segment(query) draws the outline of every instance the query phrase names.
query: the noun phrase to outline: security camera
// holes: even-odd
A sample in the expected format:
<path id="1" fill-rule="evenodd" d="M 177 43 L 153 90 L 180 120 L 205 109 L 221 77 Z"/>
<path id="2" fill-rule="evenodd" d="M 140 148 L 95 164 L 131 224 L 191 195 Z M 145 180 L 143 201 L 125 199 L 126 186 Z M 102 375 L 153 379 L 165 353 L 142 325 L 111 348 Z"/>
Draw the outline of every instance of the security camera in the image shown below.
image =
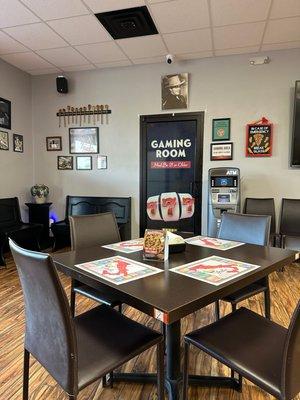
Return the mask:
<path id="1" fill-rule="evenodd" d="M 174 56 L 172 54 L 168 54 L 167 56 L 166 54 L 166 63 L 168 64 L 172 64 L 174 61 Z"/>

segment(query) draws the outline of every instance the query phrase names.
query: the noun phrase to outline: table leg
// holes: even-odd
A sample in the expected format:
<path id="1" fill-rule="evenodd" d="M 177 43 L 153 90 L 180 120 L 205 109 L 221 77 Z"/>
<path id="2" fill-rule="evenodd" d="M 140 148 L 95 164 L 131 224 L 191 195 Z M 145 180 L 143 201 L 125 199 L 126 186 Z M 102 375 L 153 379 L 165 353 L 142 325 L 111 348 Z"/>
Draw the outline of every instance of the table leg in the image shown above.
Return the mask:
<path id="1" fill-rule="evenodd" d="M 179 400 L 180 396 L 180 387 L 182 379 L 180 366 L 181 362 L 180 351 L 181 353 L 180 344 L 181 335 L 180 330 L 180 320 L 170 324 L 166 325 L 166 387 L 168 394 L 169 400 Z"/>

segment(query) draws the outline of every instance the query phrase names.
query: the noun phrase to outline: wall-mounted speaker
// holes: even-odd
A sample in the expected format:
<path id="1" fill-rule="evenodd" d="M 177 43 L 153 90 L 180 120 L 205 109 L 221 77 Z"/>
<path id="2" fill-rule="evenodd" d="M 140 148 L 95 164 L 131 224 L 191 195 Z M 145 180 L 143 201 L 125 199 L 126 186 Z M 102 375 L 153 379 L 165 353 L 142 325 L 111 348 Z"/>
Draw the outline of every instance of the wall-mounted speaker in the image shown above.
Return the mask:
<path id="1" fill-rule="evenodd" d="M 56 79 L 57 92 L 58 91 L 60 93 L 68 93 L 68 81 L 66 77 L 62 76 L 58 76 Z"/>

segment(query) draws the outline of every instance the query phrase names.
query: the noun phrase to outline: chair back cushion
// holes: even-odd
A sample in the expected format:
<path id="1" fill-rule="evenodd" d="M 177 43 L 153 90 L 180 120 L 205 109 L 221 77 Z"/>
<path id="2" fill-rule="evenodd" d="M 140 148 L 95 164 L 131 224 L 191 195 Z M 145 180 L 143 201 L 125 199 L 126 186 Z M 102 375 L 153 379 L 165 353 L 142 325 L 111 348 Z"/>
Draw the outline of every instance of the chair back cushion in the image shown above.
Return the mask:
<path id="1" fill-rule="evenodd" d="M 289 199 L 283 198 L 282 201 L 281 215 L 280 228 L 280 233 L 284 235 L 296 236 L 300 236 L 300 199 Z"/>
<path id="2" fill-rule="evenodd" d="M 121 240 L 117 223 L 114 214 L 109 212 L 110 213 L 104 213 L 91 215 L 69 216 L 71 235 L 71 244 L 72 250 L 77 250 L 81 248 L 90 247 L 96 245 L 103 245 L 117 242 Z"/>
<path id="3" fill-rule="evenodd" d="M 267 246 L 269 242 L 270 228 L 271 217 L 269 216 L 243 214 L 223 213 L 220 227 L 218 237 L 222 239 L 238 241 L 251 244 Z"/>
<path id="4" fill-rule="evenodd" d="M 245 199 L 244 208 L 244 213 L 246 214 L 261 215 L 270 215 L 271 217 L 271 222 L 270 233 L 273 234 L 276 232 L 276 222 L 275 207 L 274 198 L 247 198 Z"/>
<path id="5" fill-rule="evenodd" d="M 18 272 L 23 292 L 25 305 L 26 328 L 25 337 L 25 347 L 46 369 L 60 385 L 64 390 L 70 394 L 76 394 L 77 386 L 77 351 L 74 327 L 70 312 L 68 301 L 59 279 L 56 269 L 50 256 L 47 254 L 35 252 L 23 249 L 17 245 L 10 238 L 9 242 L 10 246 Z"/>

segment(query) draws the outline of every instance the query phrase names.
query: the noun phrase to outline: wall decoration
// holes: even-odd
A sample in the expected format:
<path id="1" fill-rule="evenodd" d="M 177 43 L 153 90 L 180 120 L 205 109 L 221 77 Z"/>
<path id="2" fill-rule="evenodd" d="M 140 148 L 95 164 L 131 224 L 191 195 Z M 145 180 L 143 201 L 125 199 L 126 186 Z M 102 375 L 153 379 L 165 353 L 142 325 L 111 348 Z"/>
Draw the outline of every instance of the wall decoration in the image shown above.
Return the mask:
<path id="1" fill-rule="evenodd" d="M 181 74 L 175 74 L 163 76 L 161 79 L 161 86 L 162 106 L 162 110 L 173 109 L 186 109 L 188 104 L 188 73 L 183 73 Z"/>
<path id="2" fill-rule="evenodd" d="M 8 132 L 2 131 L 0 131 L 0 150 L 9 150 L 9 141 Z"/>
<path id="3" fill-rule="evenodd" d="M 57 166 L 58 170 L 73 170 L 73 156 L 58 156 L 57 159 Z"/>
<path id="4" fill-rule="evenodd" d="M 230 140 L 230 128 L 231 122 L 230 118 L 220 118 L 218 119 L 213 119 L 212 122 L 212 141 L 219 141 Z"/>
<path id="5" fill-rule="evenodd" d="M 262 117 L 262 119 L 251 124 L 247 124 L 246 131 L 246 157 L 270 157 L 272 154 L 272 136 L 273 126 L 266 117 Z"/>
<path id="6" fill-rule="evenodd" d="M 77 156 L 76 159 L 76 169 L 79 170 L 91 170 L 92 168 L 92 157 L 90 156 Z"/>
<path id="7" fill-rule="evenodd" d="M 1 98 L 0 99 L 0 127 L 3 128 L 7 129 L 11 129 L 11 102 L 8 100 Z"/>
<path id="8" fill-rule="evenodd" d="M 13 134 L 13 150 L 14 152 L 18 152 L 23 153 L 24 151 L 23 135 L 15 134 Z"/>
<path id="9" fill-rule="evenodd" d="M 55 136 L 51 137 L 46 137 L 46 147 L 47 151 L 61 151 L 62 149 L 62 137 L 58 136 Z"/>
<path id="10" fill-rule="evenodd" d="M 66 108 L 60 108 L 56 114 L 59 119 L 59 127 L 64 126 L 64 127 L 75 124 L 80 126 L 93 123 L 94 126 L 98 122 L 104 123 L 104 119 L 103 117 L 105 114 L 105 121 L 107 125 L 109 122 L 108 118 L 112 111 L 109 108 L 108 104 L 102 105 L 104 104 L 98 105 L 100 104 L 94 105 L 89 104 L 86 106 L 76 107 L 68 105 Z"/>
<path id="11" fill-rule="evenodd" d="M 98 127 L 93 127 L 89 128 L 69 128 L 69 145 L 71 154 L 84 154 L 99 153 L 99 131 Z"/>
<path id="12" fill-rule="evenodd" d="M 233 158 L 233 145 L 232 141 L 227 143 L 219 143 L 217 144 L 211 143 L 211 151 L 210 160 L 213 161 L 217 161 L 232 160 Z"/>
<path id="13" fill-rule="evenodd" d="M 107 169 L 107 156 L 100 155 L 98 156 L 97 157 L 97 169 Z"/>

